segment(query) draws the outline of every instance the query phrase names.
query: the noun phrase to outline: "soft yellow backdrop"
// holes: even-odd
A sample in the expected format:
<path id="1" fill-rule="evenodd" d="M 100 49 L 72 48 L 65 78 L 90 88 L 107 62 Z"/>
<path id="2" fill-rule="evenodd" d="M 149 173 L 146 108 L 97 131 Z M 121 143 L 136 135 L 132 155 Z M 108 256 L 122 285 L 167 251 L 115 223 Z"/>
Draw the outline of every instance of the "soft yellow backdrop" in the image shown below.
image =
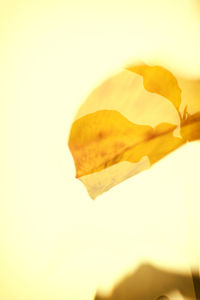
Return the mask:
<path id="1" fill-rule="evenodd" d="M 198 180 L 200 164 L 200 143 L 195 143 L 183 147 L 169 156 L 149 170 L 121 184 L 92 202 L 83 185 L 74 178 L 75 172 L 73 161 L 67 146 L 68 133 L 77 109 L 85 98 L 102 80 L 116 72 L 125 64 L 136 59 L 143 59 L 150 62 L 162 63 L 186 76 L 200 77 L 200 20 L 200 8 L 197 1 L 187 0 L 94 1 L 28 0 L 9 0 L 0 2 L 0 127 L 1 137 L 0 160 L 1 164 L 0 215 L 0 299 L 5 300 L 80 300 L 91 300 L 98 289 L 109 290 L 117 280 L 129 271 L 133 271 L 142 261 L 148 261 L 160 266 L 188 272 L 190 263 L 197 262 L 200 249 L 198 241 L 199 232 L 193 230 L 198 219 L 200 192 Z"/>

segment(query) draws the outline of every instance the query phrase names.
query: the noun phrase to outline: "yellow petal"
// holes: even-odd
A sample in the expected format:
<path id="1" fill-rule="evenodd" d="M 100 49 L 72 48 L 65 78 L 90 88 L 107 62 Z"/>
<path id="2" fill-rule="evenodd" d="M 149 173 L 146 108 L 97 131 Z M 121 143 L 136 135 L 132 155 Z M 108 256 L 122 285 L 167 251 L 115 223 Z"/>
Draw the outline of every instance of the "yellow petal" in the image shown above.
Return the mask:
<path id="1" fill-rule="evenodd" d="M 165 97 L 170 101 L 171 101 L 178 111 L 181 103 L 181 90 L 178 84 L 177 80 L 173 74 L 164 68 L 160 66 L 150 66 L 143 64 L 144 65 L 132 66 L 128 67 L 127 69 L 138 74 L 143 76 L 143 81 L 145 89 L 150 92 L 159 94 Z"/>
<path id="2" fill-rule="evenodd" d="M 163 123 L 153 128 L 151 126 L 139 125 L 133 123 L 129 121 L 117 111 L 105 110 L 89 114 L 75 121 L 72 127 L 69 144 L 70 149 L 74 158 L 78 177 L 99 171 L 122 161 L 127 161 L 135 163 L 139 162 L 143 156 L 148 156 L 150 163 L 157 161 L 168 153 L 175 149 L 183 143 L 182 138 L 173 137 L 173 130 L 177 127 L 174 125 Z"/>

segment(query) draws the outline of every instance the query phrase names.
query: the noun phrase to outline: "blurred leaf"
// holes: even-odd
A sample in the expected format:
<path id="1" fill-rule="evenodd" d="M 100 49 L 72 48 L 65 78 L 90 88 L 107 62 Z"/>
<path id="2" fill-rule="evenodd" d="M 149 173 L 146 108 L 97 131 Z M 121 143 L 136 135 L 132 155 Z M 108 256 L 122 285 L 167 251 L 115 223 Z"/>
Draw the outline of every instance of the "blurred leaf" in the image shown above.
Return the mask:
<path id="1" fill-rule="evenodd" d="M 104 296 L 98 293 L 93 300 L 133 300 L 131 299 L 138 300 L 175 299 L 187 299 L 194 300 L 199 299 L 199 290 L 195 296 L 195 290 L 193 284 L 193 279 L 190 272 L 185 273 L 177 273 L 167 270 L 161 269 L 149 264 L 143 264 L 137 269 L 132 273 L 123 278 L 121 282 L 117 283 L 109 296 Z M 199 278 L 197 274 L 195 274 L 194 279 L 199 283 Z M 164 298 L 160 296 L 166 296 Z"/>

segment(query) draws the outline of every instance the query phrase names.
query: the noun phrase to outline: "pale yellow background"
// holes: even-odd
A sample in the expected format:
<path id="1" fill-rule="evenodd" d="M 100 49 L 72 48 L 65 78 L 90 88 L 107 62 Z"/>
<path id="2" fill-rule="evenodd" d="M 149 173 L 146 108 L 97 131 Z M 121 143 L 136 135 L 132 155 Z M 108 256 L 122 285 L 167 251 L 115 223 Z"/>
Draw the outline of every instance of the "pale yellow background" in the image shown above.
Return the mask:
<path id="1" fill-rule="evenodd" d="M 74 178 L 75 172 L 72 158 L 67 147 L 68 134 L 76 111 L 89 92 L 108 76 L 116 72 L 125 64 L 136 58 L 163 64 L 188 76 L 200 77 L 200 9 L 198 1 L 188 0 L 92 1 L 30 0 L 6 1 L 1 0 L 0 7 L 0 125 L 1 138 L 0 159 L 1 164 L 0 179 L 0 300 L 89 300 L 93 298 L 98 288 L 109 290 L 115 282 L 128 271 L 133 271 L 142 261 L 148 261 L 160 266 L 182 271 L 189 270 L 189 262 L 194 263 L 198 261 L 200 246 L 198 242 L 199 230 L 191 232 L 198 220 L 200 205 L 199 171 L 200 167 L 200 144 L 196 143 L 185 146 L 164 159 L 151 169 L 121 184 L 93 201 L 89 197 L 83 185 Z"/>

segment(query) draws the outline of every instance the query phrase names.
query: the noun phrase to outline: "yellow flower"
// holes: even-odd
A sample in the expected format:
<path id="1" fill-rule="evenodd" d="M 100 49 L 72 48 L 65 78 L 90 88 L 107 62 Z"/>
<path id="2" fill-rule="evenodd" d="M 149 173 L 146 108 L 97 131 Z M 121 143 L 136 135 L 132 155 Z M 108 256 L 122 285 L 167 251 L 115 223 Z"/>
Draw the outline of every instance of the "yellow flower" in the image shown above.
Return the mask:
<path id="1" fill-rule="evenodd" d="M 184 79 L 174 75 L 168 70 L 161 66 L 149 66 L 145 64 L 141 64 L 128 67 L 120 73 L 109 79 L 92 92 L 80 109 L 72 126 L 69 139 L 69 147 L 73 156 L 76 168 L 76 177 L 80 179 L 85 185 L 91 197 L 94 198 L 124 180 L 148 168 L 168 154 L 189 141 L 194 141 L 200 139 L 200 81 Z"/>

